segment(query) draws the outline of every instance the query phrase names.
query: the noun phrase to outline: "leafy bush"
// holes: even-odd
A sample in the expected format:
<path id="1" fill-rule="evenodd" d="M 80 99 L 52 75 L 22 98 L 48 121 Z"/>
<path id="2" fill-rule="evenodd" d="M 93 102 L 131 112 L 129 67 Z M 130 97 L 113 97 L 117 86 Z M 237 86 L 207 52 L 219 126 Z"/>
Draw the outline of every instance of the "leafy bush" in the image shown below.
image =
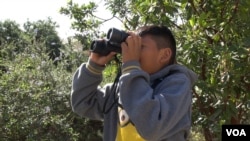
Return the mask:
<path id="1" fill-rule="evenodd" d="M 61 59 L 59 64 L 56 67 L 53 62 L 46 53 L 46 49 L 44 44 L 30 44 L 23 53 L 11 55 L 12 59 L 1 58 L 1 64 L 4 65 L 7 71 L 1 71 L 0 75 L 1 79 L 0 84 L 0 107 L 1 105 L 0 114 L 0 138 L 4 140 L 73 140 L 84 140 L 92 137 L 98 137 L 96 134 L 95 129 L 101 129 L 102 124 L 99 122 L 92 126 L 95 121 L 90 121 L 83 119 L 71 112 L 70 102 L 71 78 L 74 73 L 68 70 L 75 70 L 80 62 L 86 61 L 86 56 L 69 49 L 66 51 L 72 51 L 63 59 Z M 11 45 L 6 45 L 4 49 L 1 49 L 1 53 L 14 47 Z M 74 56 L 75 60 L 73 59 L 67 60 L 66 58 L 70 58 L 70 55 Z M 97 128 L 98 124 L 100 127 Z"/>

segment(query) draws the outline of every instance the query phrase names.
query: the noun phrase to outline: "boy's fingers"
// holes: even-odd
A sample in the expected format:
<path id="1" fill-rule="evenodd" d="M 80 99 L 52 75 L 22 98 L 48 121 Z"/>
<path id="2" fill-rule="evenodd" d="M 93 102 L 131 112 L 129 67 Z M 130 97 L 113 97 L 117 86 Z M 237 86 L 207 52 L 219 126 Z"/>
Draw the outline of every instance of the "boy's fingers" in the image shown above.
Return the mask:
<path id="1" fill-rule="evenodd" d="M 112 52 L 110 53 L 106 56 L 107 60 L 111 60 L 114 56 L 116 53 L 117 52 Z"/>
<path id="2" fill-rule="evenodd" d="M 126 51 L 128 46 L 126 42 L 122 42 L 121 45 L 122 51 L 123 53 L 125 49 Z"/>
<path id="3" fill-rule="evenodd" d="M 134 46 L 132 45 L 134 44 L 133 37 L 132 36 L 128 36 L 126 40 L 127 46 L 128 47 Z"/>

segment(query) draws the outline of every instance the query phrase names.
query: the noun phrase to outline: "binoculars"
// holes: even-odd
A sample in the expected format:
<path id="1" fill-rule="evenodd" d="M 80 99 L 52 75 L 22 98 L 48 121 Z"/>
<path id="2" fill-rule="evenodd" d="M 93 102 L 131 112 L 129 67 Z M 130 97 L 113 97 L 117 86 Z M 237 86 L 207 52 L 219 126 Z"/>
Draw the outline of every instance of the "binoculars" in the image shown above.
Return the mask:
<path id="1" fill-rule="evenodd" d="M 129 35 L 129 34 L 122 30 L 119 30 L 115 28 L 110 28 L 108 31 L 107 35 L 107 39 L 100 40 L 96 40 L 92 41 L 90 49 L 92 52 L 97 53 L 100 55 L 105 56 L 109 54 L 110 52 L 114 52 L 121 53 L 121 43 L 124 42 Z"/>

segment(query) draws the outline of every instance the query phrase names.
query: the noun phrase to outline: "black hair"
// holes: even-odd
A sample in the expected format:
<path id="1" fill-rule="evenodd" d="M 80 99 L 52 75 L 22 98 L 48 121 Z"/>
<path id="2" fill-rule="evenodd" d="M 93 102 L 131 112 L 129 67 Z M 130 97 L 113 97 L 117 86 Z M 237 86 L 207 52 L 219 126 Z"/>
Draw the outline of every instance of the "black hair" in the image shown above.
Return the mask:
<path id="1" fill-rule="evenodd" d="M 176 41 L 171 31 L 168 27 L 160 25 L 151 25 L 149 26 L 145 26 L 141 27 L 138 29 L 137 30 L 138 35 L 140 35 L 142 37 L 146 35 L 151 35 L 155 41 L 159 49 L 164 48 L 170 48 L 172 52 L 172 55 L 169 64 L 174 64 L 176 61 Z M 164 40 L 161 40 L 162 39 Z"/>

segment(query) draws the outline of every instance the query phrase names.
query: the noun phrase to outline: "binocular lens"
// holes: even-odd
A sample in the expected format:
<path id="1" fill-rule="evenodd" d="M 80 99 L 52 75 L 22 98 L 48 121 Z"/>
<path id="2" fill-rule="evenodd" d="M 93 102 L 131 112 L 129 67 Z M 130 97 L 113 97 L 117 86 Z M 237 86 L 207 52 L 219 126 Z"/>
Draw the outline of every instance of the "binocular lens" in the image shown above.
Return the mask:
<path id="1" fill-rule="evenodd" d="M 128 36 L 128 35 L 125 31 L 119 30 L 115 28 L 110 28 L 108 31 L 107 35 L 107 39 L 111 42 L 121 43 L 125 41 Z"/>

